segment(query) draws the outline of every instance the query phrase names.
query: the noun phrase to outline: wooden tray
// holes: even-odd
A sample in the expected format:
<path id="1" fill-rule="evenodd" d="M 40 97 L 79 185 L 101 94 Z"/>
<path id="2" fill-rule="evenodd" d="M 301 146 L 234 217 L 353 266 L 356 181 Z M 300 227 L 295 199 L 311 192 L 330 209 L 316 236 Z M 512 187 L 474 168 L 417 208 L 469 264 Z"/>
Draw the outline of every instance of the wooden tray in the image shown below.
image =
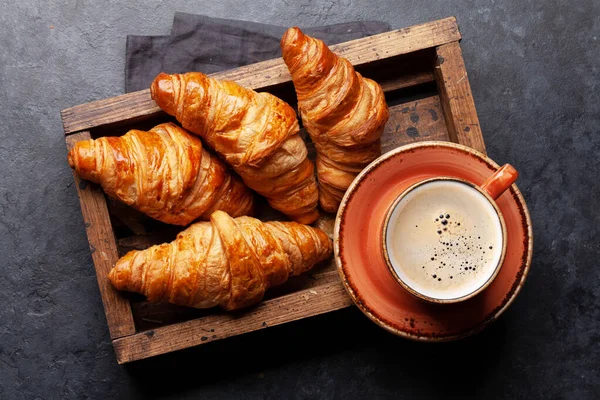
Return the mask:
<path id="1" fill-rule="evenodd" d="M 78 194 L 111 337 L 119 363 L 125 363 L 336 310 L 353 305 L 339 279 L 333 260 L 316 267 L 312 271 L 268 292 L 264 302 L 245 311 L 226 313 L 218 309 L 198 310 L 168 305 L 148 303 L 143 297 L 114 290 L 107 279 L 107 274 L 120 256 L 132 249 L 142 249 L 154 244 L 172 240 L 180 228 L 169 226 L 153 220 L 105 196 L 99 186 L 82 180 L 74 174 Z M 404 144 L 425 140 L 450 141 L 467 145 L 485 153 L 484 144 L 459 43 L 461 38 L 455 18 L 453 17 L 331 46 L 334 51 L 350 60 L 360 73 L 381 83 L 390 107 L 390 115 L 382 139 L 383 153 Z M 132 128 L 147 128 L 171 119 L 160 110 L 150 97 L 149 89 L 65 109 L 61 112 L 68 149 L 78 141 L 97 137 L 123 134 Z M 260 91 L 269 91 L 295 106 L 296 98 L 287 68 L 280 58 L 210 75 L 215 78 L 233 80 L 244 86 Z M 331 235 L 334 215 L 323 215 L 316 224 Z M 307 140 L 310 156 L 314 158 L 314 146 Z M 273 219 L 272 211 L 266 213 Z"/>

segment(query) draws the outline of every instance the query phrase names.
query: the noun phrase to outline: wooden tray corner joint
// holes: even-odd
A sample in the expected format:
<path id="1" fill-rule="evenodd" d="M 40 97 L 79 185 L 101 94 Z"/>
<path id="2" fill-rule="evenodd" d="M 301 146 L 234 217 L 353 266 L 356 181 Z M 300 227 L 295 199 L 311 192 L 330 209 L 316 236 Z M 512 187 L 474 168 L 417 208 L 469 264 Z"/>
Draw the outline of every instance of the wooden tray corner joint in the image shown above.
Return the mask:
<path id="1" fill-rule="evenodd" d="M 82 180 L 74 173 L 79 199 L 111 337 L 119 363 L 125 363 L 328 312 L 350 306 L 351 302 L 340 281 L 333 261 L 318 267 L 305 277 L 298 277 L 270 292 L 263 303 L 234 316 L 219 310 L 196 310 L 167 305 L 153 305 L 141 298 L 118 292 L 108 283 L 107 274 L 120 256 L 130 249 L 140 249 L 172 239 L 176 233 L 173 227 L 150 221 L 139 214 L 107 198 L 98 186 Z M 358 71 L 381 84 L 390 108 L 390 117 L 382 137 L 382 151 L 386 152 L 401 145 L 424 140 L 443 140 L 463 144 L 485 153 L 485 147 L 459 43 L 461 38 L 455 17 L 439 20 L 335 45 L 332 49 L 351 61 Z M 149 89 L 65 109 L 61 112 L 67 145 L 70 149 L 78 141 L 106 135 L 119 135 L 134 127 L 149 127 L 169 119 L 150 98 Z M 259 91 L 270 91 L 295 106 L 295 93 L 285 63 L 279 58 L 214 74 L 215 78 L 232 80 Z M 332 230 L 332 216 L 325 216 L 316 224 L 326 230 Z"/>

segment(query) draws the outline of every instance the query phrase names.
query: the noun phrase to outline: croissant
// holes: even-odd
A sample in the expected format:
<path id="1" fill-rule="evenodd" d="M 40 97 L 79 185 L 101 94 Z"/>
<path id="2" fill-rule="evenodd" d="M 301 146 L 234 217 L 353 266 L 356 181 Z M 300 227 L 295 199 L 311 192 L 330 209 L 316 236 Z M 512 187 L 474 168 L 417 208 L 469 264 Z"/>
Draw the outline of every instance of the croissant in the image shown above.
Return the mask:
<path id="1" fill-rule="evenodd" d="M 381 154 L 380 137 L 389 116 L 387 105 L 381 87 L 374 81 L 363 77 L 356 71 L 348 60 L 333 53 L 322 41 L 304 35 L 299 28 L 294 27 L 287 30 L 281 40 L 283 58 L 291 74 L 298 99 L 298 106 L 303 124 L 315 145 L 317 152 L 317 172 L 320 188 L 319 204 L 326 211 L 335 213 L 346 190 L 359 172 L 367 165 Z"/>
<path id="2" fill-rule="evenodd" d="M 160 221 L 171 224 L 186 225 L 198 218 L 207 220 L 213 211 L 222 210 L 236 216 L 252 213 L 254 198 L 252 192 L 236 177 L 229 172 L 225 164 L 203 148 L 200 140 L 174 124 L 166 123 L 153 128 L 148 132 L 133 129 L 121 137 L 105 137 L 78 142 L 68 155 L 68 163 L 84 179 L 99 183 L 107 194 Z"/>
<path id="3" fill-rule="evenodd" d="M 298 222 L 312 224 L 319 216 L 317 209 L 318 193 L 313 165 L 307 158 L 307 149 L 303 140 L 298 134 L 299 128 L 295 112 L 288 104 L 268 93 L 258 93 L 229 81 L 218 81 L 200 73 L 192 73 L 168 75 L 161 72 L 151 84 L 151 96 L 165 112 L 176 117 L 183 127 L 200 136 L 234 168 L 248 186 L 267 198 L 270 205 Z"/>
<path id="4" fill-rule="evenodd" d="M 232 310 L 255 304 L 262 299 L 266 289 L 285 282 L 290 276 L 297 275 L 311 268 L 317 263 L 331 256 L 332 247 L 330 238 L 321 230 L 293 222 L 262 222 L 255 218 L 244 216 L 235 219 L 220 210 L 210 216 L 210 222 L 197 222 L 181 232 L 172 243 L 154 246 L 142 251 L 131 251 L 119 260 L 109 274 L 110 281 L 116 289 L 142 293 L 152 302 L 165 301 L 180 305 L 201 308 L 220 306 L 225 309 Z"/>

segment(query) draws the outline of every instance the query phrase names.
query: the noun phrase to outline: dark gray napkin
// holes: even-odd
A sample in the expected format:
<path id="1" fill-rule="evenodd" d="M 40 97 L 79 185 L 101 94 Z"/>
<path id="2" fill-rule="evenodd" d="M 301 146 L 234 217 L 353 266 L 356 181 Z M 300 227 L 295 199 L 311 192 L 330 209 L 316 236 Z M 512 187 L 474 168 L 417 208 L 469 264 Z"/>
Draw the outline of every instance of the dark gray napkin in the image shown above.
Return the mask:
<path id="1" fill-rule="evenodd" d="M 126 52 L 125 79 L 125 90 L 127 93 L 148 88 L 153 80 L 162 70 L 162 60 L 166 49 L 170 40 L 170 36 L 145 36 L 127 35 Z"/>
<path id="2" fill-rule="evenodd" d="M 279 43 L 287 27 L 235 20 L 229 20 L 176 12 L 170 36 L 127 36 L 125 76 L 125 91 L 130 92 L 148 88 L 158 72 L 179 73 L 194 71 L 213 73 L 282 56 Z M 320 39 L 329 45 L 343 42 L 387 31 L 391 29 L 387 23 L 374 21 L 359 21 L 312 28 L 302 28 L 307 34 Z"/>

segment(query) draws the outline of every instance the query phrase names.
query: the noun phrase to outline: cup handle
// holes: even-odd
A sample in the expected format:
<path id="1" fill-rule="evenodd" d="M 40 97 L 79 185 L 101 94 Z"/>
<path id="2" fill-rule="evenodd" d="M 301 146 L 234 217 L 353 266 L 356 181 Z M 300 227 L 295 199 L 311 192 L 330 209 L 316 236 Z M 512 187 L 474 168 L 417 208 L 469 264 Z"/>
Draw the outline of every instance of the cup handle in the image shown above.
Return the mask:
<path id="1" fill-rule="evenodd" d="M 503 194 L 517 179 L 519 174 L 513 166 L 509 164 L 506 164 L 500 168 L 481 185 L 481 189 L 485 191 L 491 198 L 495 200 Z"/>

